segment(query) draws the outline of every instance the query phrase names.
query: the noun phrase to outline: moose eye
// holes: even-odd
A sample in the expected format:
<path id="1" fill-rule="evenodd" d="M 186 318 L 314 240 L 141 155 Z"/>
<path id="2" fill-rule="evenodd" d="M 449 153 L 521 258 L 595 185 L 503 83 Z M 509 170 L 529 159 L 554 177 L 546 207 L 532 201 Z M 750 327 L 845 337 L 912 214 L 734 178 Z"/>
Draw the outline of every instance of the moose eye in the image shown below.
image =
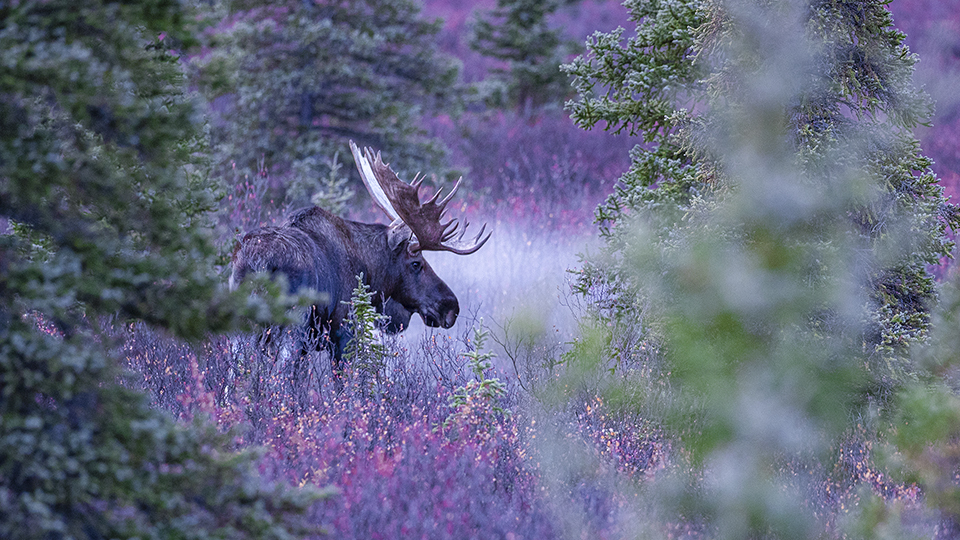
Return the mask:
<path id="1" fill-rule="evenodd" d="M 415 272 L 419 272 L 421 270 L 422 264 L 420 261 L 415 261 L 411 262 L 411 267 Z"/>

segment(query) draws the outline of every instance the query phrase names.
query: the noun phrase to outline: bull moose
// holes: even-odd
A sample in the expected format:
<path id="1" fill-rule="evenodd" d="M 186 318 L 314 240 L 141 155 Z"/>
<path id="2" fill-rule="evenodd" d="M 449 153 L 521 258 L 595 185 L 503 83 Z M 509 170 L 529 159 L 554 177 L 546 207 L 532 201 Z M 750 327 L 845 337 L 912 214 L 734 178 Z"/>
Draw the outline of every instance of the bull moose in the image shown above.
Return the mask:
<path id="1" fill-rule="evenodd" d="M 344 219 L 316 206 L 295 211 L 279 227 L 264 227 L 245 234 L 233 254 L 230 284 L 234 288 L 250 273 L 285 274 L 291 294 L 303 289 L 314 289 L 322 299 L 312 307 L 304 324 L 316 350 L 329 349 L 334 371 L 339 372 L 343 349 L 350 336 L 343 324 L 352 291 L 360 275 L 373 294 L 373 304 L 377 311 L 389 317 L 387 332 L 400 332 L 406 327 L 413 313 L 419 313 L 426 326 L 451 328 L 460 312 L 457 297 L 434 272 L 423 256 L 424 251 L 447 251 L 463 255 L 474 253 L 486 243 L 491 233 L 483 236 L 486 224 L 471 242 L 463 242 L 468 223 L 462 227 L 456 218 L 441 224 L 447 205 L 460 186 L 462 178 L 444 199 L 437 202 L 442 189 L 425 202 L 420 201 L 419 188 L 425 176 L 418 176 L 409 184 L 401 180 L 379 154 L 368 148 L 362 151 L 351 140 L 350 145 L 361 177 L 374 201 L 392 221 L 390 225 L 363 223 Z M 308 352 L 304 342 L 300 354 Z"/>

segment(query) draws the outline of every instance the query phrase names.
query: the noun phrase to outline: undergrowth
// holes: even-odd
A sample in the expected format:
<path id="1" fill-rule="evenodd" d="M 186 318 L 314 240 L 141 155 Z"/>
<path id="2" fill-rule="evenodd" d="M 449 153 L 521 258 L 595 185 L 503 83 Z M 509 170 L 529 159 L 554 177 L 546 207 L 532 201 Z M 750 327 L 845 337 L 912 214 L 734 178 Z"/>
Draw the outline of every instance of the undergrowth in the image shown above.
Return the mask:
<path id="1" fill-rule="evenodd" d="M 573 343 L 561 357 L 548 357 L 549 346 L 518 361 L 543 365 L 529 367 L 525 390 L 508 363 L 495 367 L 495 352 L 486 347 L 492 335 L 510 347 L 511 333 L 485 328 L 481 319 L 462 323 L 459 337 L 427 332 L 414 343 L 377 331 L 369 300 L 358 289 L 353 298 L 354 327 L 367 328 L 339 379 L 334 378 L 327 353 L 298 354 L 299 328 L 268 328 L 261 334 L 214 338 L 199 346 L 189 346 L 140 325 L 116 328 L 112 337 L 131 368 L 124 383 L 145 390 L 156 405 L 183 420 L 206 417 L 232 436 L 236 448 L 264 447 L 260 468 L 265 477 L 284 480 L 295 486 L 335 487 L 337 496 L 315 503 L 310 515 L 320 537 L 349 538 L 500 538 L 629 537 L 641 530 L 658 537 L 711 537 L 695 515 L 660 517 L 652 493 L 669 488 L 678 468 L 690 467 L 677 435 L 666 431 L 656 417 L 666 409 L 656 403 L 656 388 L 665 381 L 640 345 L 630 354 L 623 338 L 601 338 L 591 344 Z M 924 531 L 933 521 L 919 510 L 917 488 L 892 482 L 873 465 L 868 445 L 851 443 L 837 449 L 835 465 L 785 463 L 780 474 L 797 477 L 797 491 L 821 517 L 829 537 L 842 537 L 853 514 L 880 500 L 894 501 Z M 589 385 L 569 376 L 592 347 L 621 347 L 619 364 L 600 369 Z M 620 379 L 631 392 L 611 392 L 611 379 Z"/>

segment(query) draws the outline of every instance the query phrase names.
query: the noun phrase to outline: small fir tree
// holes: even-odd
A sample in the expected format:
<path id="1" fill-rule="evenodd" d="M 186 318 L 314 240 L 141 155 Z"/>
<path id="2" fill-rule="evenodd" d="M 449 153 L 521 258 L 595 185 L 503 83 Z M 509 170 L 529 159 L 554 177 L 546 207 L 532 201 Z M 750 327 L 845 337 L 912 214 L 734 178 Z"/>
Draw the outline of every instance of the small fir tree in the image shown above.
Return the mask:
<path id="1" fill-rule="evenodd" d="M 361 371 L 366 375 L 374 374 L 375 380 L 379 382 L 383 367 L 386 348 L 375 333 L 381 329 L 387 320 L 386 316 L 378 313 L 372 304 L 373 294 L 363 280 L 363 273 L 356 277 L 358 281 L 357 287 L 352 291 L 349 309 L 348 319 L 350 338 L 344 350 L 344 357 L 350 366 Z"/>
<path id="2" fill-rule="evenodd" d="M 495 434 L 497 416 L 510 416 L 510 411 L 500 406 L 500 402 L 507 392 L 506 385 L 491 372 L 493 368 L 491 360 L 497 356 L 492 352 L 482 352 L 489 333 L 483 326 L 482 318 L 473 330 L 473 337 L 470 350 L 463 354 L 475 379 L 456 389 L 450 399 L 450 404 L 454 410 L 442 423 L 442 428 L 448 431 L 457 429 L 462 430 L 473 429 L 473 436 L 488 438 Z M 453 431 L 455 436 L 460 433 Z"/>

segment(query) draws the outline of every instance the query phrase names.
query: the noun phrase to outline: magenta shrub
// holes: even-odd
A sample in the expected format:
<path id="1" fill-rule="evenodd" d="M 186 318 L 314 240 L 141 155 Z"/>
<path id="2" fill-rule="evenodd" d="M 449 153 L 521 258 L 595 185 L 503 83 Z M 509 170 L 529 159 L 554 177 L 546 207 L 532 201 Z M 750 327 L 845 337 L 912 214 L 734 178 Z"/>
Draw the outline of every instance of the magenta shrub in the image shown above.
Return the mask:
<path id="1" fill-rule="evenodd" d="M 382 402 L 360 400 L 346 396 L 333 403 L 326 413 L 308 419 L 309 428 L 301 424 L 296 428 L 316 434 L 284 453 L 294 457 L 290 469 L 319 485 L 332 484 L 340 490 L 340 496 L 316 508 L 317 522 L 331 524 L 333 536 L 339 538 L 506 538 L 554 538 L 549 518 L 535 500 L 536 478 L 522 461 L 522 442 L 507 419 L 482 433 L 472 432 L 474 425 L 457 425 L 455 435 L 439 429 L 438 411 L 408 410 L 409 418 L 395 419 L 388 405 Z"/>
<path id="2" fill-rule="evenodd" d="M 469 381 L 461 350 L 464 343 L 425 335 L 416 354 L 388 343 L 389 357 L 379 374 L 349 370 L 343 376 L 343 391 L 336 392 L 325 356 L 307 357 L 298 372 L 291 354 L 292 335 L 283 335 L 278 346 L 261 351 L 258 337 L 240 336 L 216 339 L 194 348 L 137 325 L 115 330 L 120 350 L 133 368 L 126 383 L 146 390 L 156 405 L 187 421 L 199 415 L 211 419 L 223 430 L 232 432 L 237 447 L 264 446 L 261 469 L 265 480 L 336 488 L 338 495 L 313 506 L 311 520 L 335 538 L 560 538 L 556 512 L 575 511 L 594 537 L 615 537 L 622 500 L 607 482 L 576 474 L 558 486 L 541 480 L 543 424 L 525 415 L 519 404 L 528 399 L 515 384 L 498 403 L 476 396 L 455 401 L 452 396 Z M 582 415 L 555 415 L 546 429 L 560 429 L 578 452 L 594 456 L 600 469 L 623 473 L 626 482 L 638 481 L 663 466 L 666 445 L 657 432 L 605 415 L 599 399 L 586 406 Z M 419 353 L 431 350 L 432 361 Z"/>
<path id="3" fill-rule="evenodd" d="M 138 325 L 116 330 L 120 352 L 134 369 L 125 382 L 148 392 L 155 404 L 185 421 L 202 414 L 234 434 L 237 446 L 262 445 L 268 449 L 262 460 L 265 475 L 300 485 L 336 486 L 341 495 L 315 509 L 317 522 L 333 527 L 338 538 L 375 538 L 380 530 L 390 538 L 408 535 L 461 538 L 473 529 L 483 536 L 503 537 L 512 531 L 523 537 L 550 537 L 548 521 L 533 502 L 536 480 L 521 457 L 526 453 L 519 429 L 510 418 L 473 422 L 482 412 L 463 411 L 446 431 L 441 424 L 453 411 L 450 404 L 453 386 L 465 384 L 465 376 L 440 363 L 405 369 L 403 363 L 412 361 L 407 352 L 398 349 L 379 376 L 348 371 L 343 392 L 336 393 L 328 369 L 315 369 L 329 360 L 319 356 L 303 360 L 311 366 L 295 374 L 290 348 L 294 335 L 282 340 L 276 349 L 255 352 L 259 339 L 250 337 L 220 338 L 195 349 Z M 451 343 L 429 339 L 423 347 L 453 347 Z"/>

